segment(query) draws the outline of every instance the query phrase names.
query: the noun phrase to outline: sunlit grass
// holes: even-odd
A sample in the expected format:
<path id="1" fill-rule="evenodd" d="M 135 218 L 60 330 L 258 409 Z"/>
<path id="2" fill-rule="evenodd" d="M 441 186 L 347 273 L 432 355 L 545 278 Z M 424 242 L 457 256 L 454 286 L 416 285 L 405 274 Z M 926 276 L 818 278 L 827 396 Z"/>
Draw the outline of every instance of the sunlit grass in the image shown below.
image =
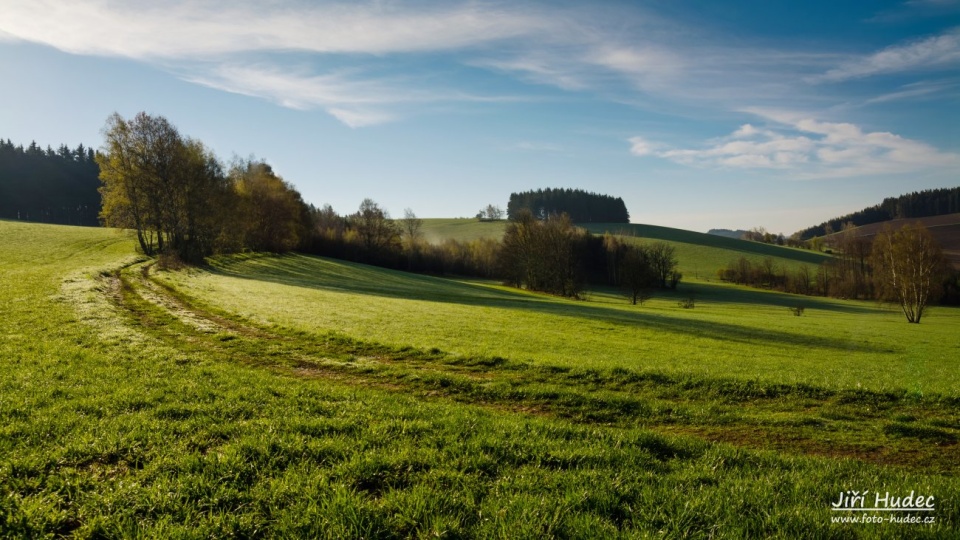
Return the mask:
<path id="1" fill-rule="evenodd" d="M 613 289 L 590 292 L 586 301 L 569 300 L 505 288 L 489 282 L 457 281 L 414 275 L 328 259 L 293 255 L 284 257 L 244 257 L 219 259 L 212 270 L 166 276 L 178 287 L 205 302 L 265 323 L 275 323 L 317 333 L 334 331 L 369 341 L 428 349 L 432 347 L 459 354 L 496 356 L 541 364 L 609 369 L 616 367 L 712 377 L 734 377 L 839 388 L 859 388 L 959 395 L 960 391 L 960 343 L 955 339 L 960 313 L 956 308 L 936 308 L 922 325 L 907 325 L 898 311 L 872 303 L 810 298 L 704 282 L 685 283 L 678 292 L 662 293 L 642 306 L 632 306 Z M 677 301 L 691 295 L 697 300 L 695 309 L 679 309 Z M 788 308 L 805 305 L 804 316 L 796 317 Z"/>
<path id="2" fill-rule="evenodd" d="M 949 452 L 958 419 L 925 402 L 870 396 L 848 404 L 817 398 L 818 390 L 739 402 L 735 393 L 758 391 L 749 385 L 728 390 L 694 376 L 673 383 L 622 369 L 559 369 L 541 357 L 536 368 L 522 368 L 524 359 L 460 365 L 441 353 L 383 348 L 369 331 L 350 335 L 363 342 L 327 345 L 319 325 L 303 333 L 278 326 L 246 332 L 208 329 L 172 312 L 141 275 L 141 266 L 118 270 L 136 259 L 130 236 L 116 231 L 0 222 L 0 538 L 224 538 L 351 538 L 368 537 L 526 538 L 707 537 L 948 537 L 960 522 L 960 489 L 955 474 L 909 467 L 911 455 Z M 237 258 L 221 261 L 221 270 L 166 274 L 163 280 L 218 307 L 249 293 L 241 313 L 257 320 L 281 304 L 350 319 L 351 304 L 377 325 L 405 315 L 436 333 L 432 319 L 467 328 L 460 335 L 495 351 L 505 347 L 473 332 L 471 319 L 539 324 L 546 342 L 560 340 L 586 323 L 621 330 L 634 326 L 656 346 L 654 326 L 638 314 L 651 310 L 666 332 L 697 338 L 679 326 L 726 322 L 737 327 L 735 304 L 764 306 L 773 331 L 801 333 L 804 327 L 783 307 L 754 298 L 756 291 L 700 288 L 701 306 L 681 312 L 668 297 L 634 309 L 609 292 L 594 293 L 588 302 L 568 302 L 482 283 L 445 281 L 298 256 Z M 867 528 L 830 524 L 829 503 L 846 488 L 936 495 L 938 525 Z M 758 433 L 797 435 L 841 456 L 856 436 L 907 451 L 900 467 L 755 449 Z M 896 317 L 866 303 L 808 306 L 807 325 L 822 315 L 826 339 L 852 341 L 828 329 L 861 309 L 896 332 Z M 948 352 L 937 325 L 924 322 L 930 354 Z M 897 412 L 895 422 L 871 408 L 876 400 Z M 768 338 L 746 333 L 743 342 L 771 348 Z M 397 317 L 376 318 L 376 301 Z M 861 434 L 834 431 L 838 426 L 861 426 Z M 459 318 L 449 318 L 443 307 L 462 307 Z M 407 339 L 429 334 L 410 324 Z M 713 435 L 739 446 L 711 443 Z M 951 316 L 938 309 L 929 321 Z M 343 365 L 324 371 L 325 361 Z M 661 424 L 661 434 L 644 427 Z"/>

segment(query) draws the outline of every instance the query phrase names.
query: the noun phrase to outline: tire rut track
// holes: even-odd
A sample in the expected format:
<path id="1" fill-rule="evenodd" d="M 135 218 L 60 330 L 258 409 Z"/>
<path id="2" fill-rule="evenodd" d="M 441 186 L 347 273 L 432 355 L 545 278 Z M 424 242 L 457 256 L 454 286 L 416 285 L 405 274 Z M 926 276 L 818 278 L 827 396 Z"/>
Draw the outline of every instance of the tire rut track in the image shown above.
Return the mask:
<path id="1" fill-rule="evenodd" d="M 841 446 L 806 440 L 802 429 L 767 424 L 738 415 L 735 404 L 719 423 L 692 412 L 709 402 L 695 396 L 675 399 L 636 395 L 615 383 L 598 384 L 547 376 L 537 367 L 524 368 L 462 364 L 449 356 L 410 349 L 394 349 L 331 335 L 317 336 L 271 329 L 219 315 L 191 301 L 174 288 L 151 277 L 151 264 L 117 273 L 120 291 L 115 295 L 119 306 L 137 319 L 152 336 L 172 346 L 188 347 L 193 351 L 227 361 L 265 368 L 295 378 L 325 378 L 334 382 L 406 393 L 424 399 L 448 399 L 461 403 L 517 414 L 547 415 L 567 421 L 613 427 L 642 427 L 659 433 L 690 437 L 738 446 L 839 459 L 846 458 L 886 465 L 944 472 L 960 470 L 960 444 L 946 444 L 933 451 L 922 444 L 903 443 L 907 448 L 902 458 L 886 450 L 874 450 L 878 442 L 865 433 Z"/>

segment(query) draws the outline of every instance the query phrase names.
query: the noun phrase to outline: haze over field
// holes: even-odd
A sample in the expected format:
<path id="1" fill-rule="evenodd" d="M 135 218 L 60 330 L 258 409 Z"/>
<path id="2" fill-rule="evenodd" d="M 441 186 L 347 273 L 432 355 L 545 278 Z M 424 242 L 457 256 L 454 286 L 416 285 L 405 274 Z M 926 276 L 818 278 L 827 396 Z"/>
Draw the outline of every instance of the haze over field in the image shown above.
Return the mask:
<path id="1" fill-rule="evenodd" d="M 53 1 L 5 4 L 0 22 L 0 79 L 0 136 L 18 142 L 99 144 L 105 119 L 114 110 L 127 118 L 142 110 L 165 117 L 224 156 L 258 154 L 298 188 L 310 203 L 331 203 L 339 213 L 353 212 L 364 197 L 373 197 L 398 218 L 406 206 L 425 217 L 471 216 L 488 203 L 504 205 L 509 192 L 541 187 L 578 187 L 623 197 L 634 221 L 702 231 L 717 227 L 749 229 L 758 226 L 784 234 L 862 208 L 893 194 L 955 185 L 960 166 L 960 142 L 957 132 L 960 49 L 960 3 L 948 0 L 858 3 L 812 2 L 782 5 L 729 2 L 678 6 L 662 3 L 542 3 L 452 2 L 298 3 L 177 2 L 159 9 L 149 2 Z"/>

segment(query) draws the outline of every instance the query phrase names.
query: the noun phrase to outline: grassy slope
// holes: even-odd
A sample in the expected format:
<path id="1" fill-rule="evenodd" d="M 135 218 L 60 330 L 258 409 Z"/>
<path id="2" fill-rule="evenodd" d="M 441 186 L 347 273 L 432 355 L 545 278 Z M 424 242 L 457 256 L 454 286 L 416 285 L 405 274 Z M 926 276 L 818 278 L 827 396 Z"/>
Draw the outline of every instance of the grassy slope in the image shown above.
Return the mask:
<path id="1" fill-rule="evenodd" d="M 752 242 L 666 227 L 636 224 L 589 224 L 584 227 L 596 234 L 612 233 L 645 241 L 662 241 L 674 246 L 679 263 L 679 269 L 689 279 L 715 280 L 717 270 L 742 256 L 756 262 L 771 256 L 779 266 L 794 270 L 802 264 L 814 267 L 828 259 L 827 255 L 810 251 Z M 454 238 L 460 240 L 470 240 L 483 237 L 498 238 L 502 237 L 505 222 L 480 222 L 474 219 L 424 219 L 423 231 L 426 239 L 432 242 L 438 242 L 445 238 Z"/>
<path id="2" fill-rule="evenodd" d="M 717 284 L 688 284 L 676 294 L 665 293 L 639 308 L 612 292 L 594 291 L 586 302 L 527 293 L 484 282 L 456 281 L 408 274 L 339 261 L 296 255 L 281 257 L 226 258 L 215 265 L 216 271 L 173 275 L 168 279 L 193 297 L 263 323 L 275 323 L 312 332 L 334 331 L 380 343 L 421 348 L 437 347 L 457 354 L 497 356 L 542 364 L 609 369 L 615 367 L 716 377 L 727 376 L 771 382 L 804 383 L 831 388 L 861 387 L 879 391 L 902 390 L 960 396 L 960 346 L 954 338 L 960 319 L 960 311 L 951 308 L 935 309 L 921 326 L 904 324 L 902 314 L 876 304 L 804 297 Z M 693 310 L 678 308 L 677 300 L 694 290 L 700 304 Z M 801 303 L 807 308 L 804 317 L 795 317 L 787 308 Z"/>
<path id="3" fill-rule="evenodd" d="M 623 378 L 605 383 L 589 372 L 568 371 L 594 379 L 544 394 L 547 384 L 563 387 L 563 371 L 501 371 L 482 365 L 432 377 L 426 368 L 452 370 L 456 365 L 365 346 L 331 344 L 308 333 L 244 326 L 198 312 L 194 320 L 141 275 L 140 267 L 102 273 L 131 262 L 131 239 L 112 231 L 0 222 L 0 403 L 0 538 L 39 538 L 70 534 L 80 537 L 472 537 L 759 536 L 874 537 L 948 535 L 960 522 L 960 490 L 953 476 L 839 460 L 744 450 L 683 437 L 655 435 L 642 428 L 644 417 L 624 407 L 635 390 L 614 399 L 614 386 L 634 384 Z M 938 524 L 933 527 L 830 525 L 829 503 L 842 490 L 863 488 L 936 494 Z M 450 393 L 470 381 L 493 402 Z M 864 407 L 854 399 L 849 410 L 837 403 L 834 415 L 862 415 Z M 893 424 L 906 441 L 915 422 L 903 416 Z M 614 385 L 581 402 L 571 398 L 598 384 Z M 621 411 L 601 422 L 589 419 L 606 406 Z M 541 414 L 528 414 L 530 400 L 542 395 Z M 494 393 L 500 376 L 510 378 L 509 391 Z M 790 399 L 786 394 L 768 402 L 770 407 Z M 565 415 L 552 414 L 553 406 L 567 406 Z M 205 274 L 194 274 L 189 283 L 203 283 Z"/>
<path id="4" fill-rule="evenodd" d="M 432 218 L 423 220 L 422 231 L 426 240 L 433 243 L 438 243 L 447 238 L 451 238 L 463 241 L 468 241 L 480 238 L 502 238 L 507 221 L 489 222 L 481 222 L 474 218 Z"/>

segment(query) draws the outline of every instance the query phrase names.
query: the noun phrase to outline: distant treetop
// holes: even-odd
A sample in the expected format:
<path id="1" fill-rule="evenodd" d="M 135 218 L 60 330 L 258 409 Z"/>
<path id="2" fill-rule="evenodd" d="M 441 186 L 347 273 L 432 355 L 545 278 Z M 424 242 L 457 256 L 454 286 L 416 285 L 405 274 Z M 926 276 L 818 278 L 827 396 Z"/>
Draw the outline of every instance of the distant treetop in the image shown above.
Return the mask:
<path id="1" fill-rule="evenodd" d="M 568 214 L 574 223 L 629 223 L 629 214 L 622 198 L 588 192 L 580 189 L 557 189 L 547 188 L 511 194 L 507 208 L 508 219 L 514 219 L 522 209 L 529 209 L 538 219 L 545 219 L 551 215 Z"/>

